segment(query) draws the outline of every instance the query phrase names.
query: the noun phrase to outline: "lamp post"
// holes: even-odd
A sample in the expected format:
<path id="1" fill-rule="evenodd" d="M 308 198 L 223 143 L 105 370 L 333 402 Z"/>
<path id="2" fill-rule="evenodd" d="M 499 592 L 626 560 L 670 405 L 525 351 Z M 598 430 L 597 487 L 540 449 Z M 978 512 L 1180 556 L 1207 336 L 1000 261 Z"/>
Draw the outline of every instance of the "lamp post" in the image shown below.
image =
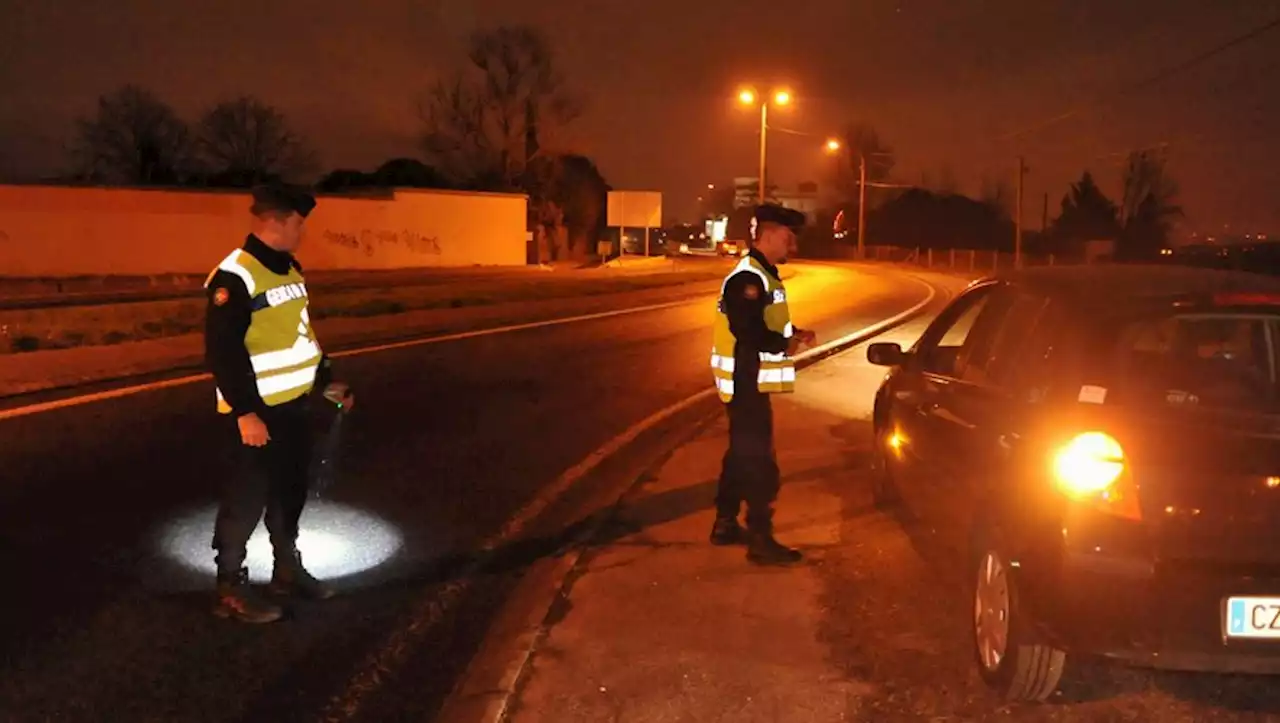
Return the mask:
<path id="1" fill-rule="evenodd" d="M 767 147 L 768 111 L 771 103 L 780 106 L 786 106 L 790 104 L 792 99 L 790 92 L 785 90 L 778 90 L 773 92 L 771 99 L 759 99 L 761 113 L 760 118 L 759 170 L 758 181 L 758 199 L 760 204 L 764 204 L 766 199 L 766 169 Z M 758 98 L 756 92 L 750 89 L 743 89 L 739 94 L 738 98 L 740 103 L 745 106 L 750 106 L 756 103 Z"/>

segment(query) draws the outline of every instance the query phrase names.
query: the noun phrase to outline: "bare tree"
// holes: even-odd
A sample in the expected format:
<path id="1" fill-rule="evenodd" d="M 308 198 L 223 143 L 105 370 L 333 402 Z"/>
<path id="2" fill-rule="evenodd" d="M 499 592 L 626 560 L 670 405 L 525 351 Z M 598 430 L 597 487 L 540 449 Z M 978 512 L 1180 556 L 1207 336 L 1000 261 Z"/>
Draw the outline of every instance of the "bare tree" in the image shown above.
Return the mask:
<path id="1" fill-rule="evenodd" d="M 1006 215 L 1012 216 L 1013 208 L 1016 201 L 1014 192 L 1011 183 L 1005 178 L 986 176 L 981 181 L 979 200 Z"/>
<path id="2" fill-rule="evenodd" d="M 213 174 L 212 179 L 222 185 L 244 186 L 270 179 L 296 176 L 312 172 L 318 167 L 316 156 L 304 139 L 290 128 L 285 116 L 275 108 L 249 95 L 221 102 L 207 111 L 198 125 L 197 148 L 201 160 Z"/>
<path id="3" fill-rule="evenodd" d="M 531 174 L 526 173 L 531 161 L 538 158 L 555 132 L 579 116 L 580 104 L 568 89 L 555 64 L 554 54 L 544 34 L 529 26 L 513 26 L 480 32 L 471 37 L 468 69 L 437 83 L 428 93 L 420 111 L 425 125 L 423 145 L 428 161 L 472 186 L 509 189 L 522 188 Z"/>
<path id="4" fill-rule="evenodd" d="M 90 181 L 123 184 L 150 185 L 166 185 L 180 182 L 190 157 L 190 133 L 187 125 L 172 108 L 148 90 L 135 85 L 126 85 L 112 93 L 99 97 L 95 116 L 77 120 L 77 132 L 72 142 L 71 153 L 78 175 Z"/>
<path id="5" fill-rule="evenodd" d="M 1155 203 L 1163 218 L 1180 215 L 1182 211 L 1177 202 L 1179 188 L 1167 172 L 1167 158 L 1161 153 L 1149 149 L 1129 153 L 1123 175 L 1123 195 L 1120 207 L 1120 222 L 1126 225 L 1137 216 L 1144 202 Z"/>
<path id="6" fill-rule="evenodd" d="M 840 163 L 836 170 L 835 186 L 846 200 L 856 201 L 859 192 L 858 185 L 861 171 L 860 166 L 865 158 L 867 180 L 871 182 L 883 182 L 888 180 L 894 164 L 893 150 L 881 138 L 876 130 L 867 123 L 855 122 L 849 124 L 844 131 Z"/>
<path id="7" fill-rule="evenodd" d="M 1123 194 L 1120 209 L 1120 221 L 1123 231 L 1117 255 L 1123 258 L 1140 258 L 1154 256 L 1166 243 L 1175 220 L 1183 215 L 1183 209 L 1177 204 L 1178 188 L 1167 172 L 1167 160 L 1165 156 L 1152 150 L 1141 150 L 1129 154 L 1123 176 Z"/>

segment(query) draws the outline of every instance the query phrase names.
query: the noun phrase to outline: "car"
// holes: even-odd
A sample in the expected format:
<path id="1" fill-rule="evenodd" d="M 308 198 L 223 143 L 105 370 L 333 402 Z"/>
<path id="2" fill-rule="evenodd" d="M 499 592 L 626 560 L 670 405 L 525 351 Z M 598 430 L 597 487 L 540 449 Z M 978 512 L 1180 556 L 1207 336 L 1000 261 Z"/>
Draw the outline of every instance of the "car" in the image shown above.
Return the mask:
<path id="1" fill-rule="evenodd" d="M 1163 669 L 1273 674 L 1280 668 L 1280 279 L 1245 272 L 1159 265 L 1027 268 L 974 282 L 949 303 L 908 351 L 893 343 L 874 343 L 866 351 L 868 361 L 889 369 L 876 393 L 872 413 L 873 498 L 877 506 L 896 509 L 904 524 L 964 565 L 974 659 L 981 677 L 1008 700 L 1043 701 L 1056 691 L 1072 660 L 1092 656 Z"/>
<path id="2" fill-rule="evenodd" d="M 717 253 L 723 256 L 734 257 L 746 256 L 749 252 L 748 245 L 743 242 L 731 240 L 720 241 L 717 245 Z"/>

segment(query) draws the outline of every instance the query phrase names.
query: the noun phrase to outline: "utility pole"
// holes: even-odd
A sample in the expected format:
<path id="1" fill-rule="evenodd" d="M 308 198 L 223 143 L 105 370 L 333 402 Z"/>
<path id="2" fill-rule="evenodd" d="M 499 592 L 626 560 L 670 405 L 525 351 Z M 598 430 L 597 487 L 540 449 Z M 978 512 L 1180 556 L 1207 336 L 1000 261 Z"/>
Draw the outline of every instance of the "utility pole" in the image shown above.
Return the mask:
<path id="1" fill-rule="evenodd" d="M 767 120 L 768 101 L 761 103 L 761 124 L 760 133 L 758 194 L 759 204 L 762 205 L 766 202 L 765 180 L 766 164 Z"/>
<path id="2" fill-rule="evenodd" d="M 866 158 L 865 153 L 860 152 L 859 177 L 859 197 L 858 220 L 857 257 L 860 261 L 865 258 L 865 231 L 866 189 Z"/>
<path id="3" fill-rule="evenodd" d="M 1041 233 L 1043 234 L 1047 232 L 1048 222 L 1048 213 L 1049 195 L 1046 191 L 1043 196 L 1042 218 Z"/>
<path id="4" fill-rule="evenodd" d="M 1014 264 L 1016 269 L 1020 269 L 1022 265 L 1023 198 L 1024 194 L 1024 178 L 1027 170 L 1024 157 L 1018 156 L 1018 171 L 1016 196 Z"/>

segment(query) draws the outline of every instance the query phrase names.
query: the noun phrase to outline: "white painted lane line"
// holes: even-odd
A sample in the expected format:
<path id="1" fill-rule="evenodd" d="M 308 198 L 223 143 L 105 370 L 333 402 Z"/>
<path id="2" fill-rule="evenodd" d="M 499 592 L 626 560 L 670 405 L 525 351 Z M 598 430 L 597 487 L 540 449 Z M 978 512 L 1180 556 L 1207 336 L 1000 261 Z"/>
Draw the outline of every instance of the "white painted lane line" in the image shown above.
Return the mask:
<path id="1" fill-rule="evenodd" d="M 545 320 L 508 325 L 361 347 L 330 353 L 333 358 L 349 357 L 403 348 L 456 341 L 472 338 L 615 317 L 689 305 L 704 302 L 709 294 L 674 301 Z M 205 381 L 213 380 L 210 373 L 201 373 L 161 381 L 139 384 L 0 410 L 0 421 L 52 411 Z M 799 277 L 800 271 L 794 271 L 787 278 Z"/>
<path id="2" fill-rule="evenodd" d="M 589 321 L 659 310 L 706 302 L 706 295 L 682 300 L 560 318 L 502 326 L 367 346 L 335 352 L 329 355 L 335 358 L 355 356 L 417 346 L 457 341 L 472 338 Z M 197 382 L 213 380 L 209 373 L 201 373 L 187 376 L 111 389 L 97 392 L 0 410 L 0 421 L 134 395 L 141 393 L 181 386 Z"/>

